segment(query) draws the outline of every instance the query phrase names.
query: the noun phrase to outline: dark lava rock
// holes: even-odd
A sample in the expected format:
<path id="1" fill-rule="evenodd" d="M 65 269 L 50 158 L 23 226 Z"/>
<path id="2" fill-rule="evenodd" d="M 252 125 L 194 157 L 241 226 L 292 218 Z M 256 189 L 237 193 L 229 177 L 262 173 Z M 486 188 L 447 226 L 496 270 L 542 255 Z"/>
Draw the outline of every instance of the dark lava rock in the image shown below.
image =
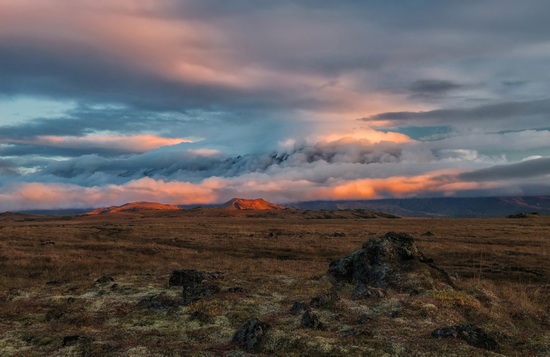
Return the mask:
<path id="1" fill-rule="evenodd" d="M 192 286 L 184 286 L 182 296 L 182 305 L 188 305 L 196 301 L 206 298 L 210 297 L 220 292 L 220 288 L 217 286 L 205 284 L 199 284 Z"/>
<path id="2" fill-rule="evenodd" d="M 432 337 L 445 338 L 457 338 L 465 340 L 469 344 L 475 347 L 493 351 L 498 350 L 498 343 L 490 336 L 481 329 L 474 325 L 466 324 L 460 324 L 449 327 L 439 328 L 432 332 Z"/>
<path id="3" fill-rule="evenodd" d="M 379 292 L 369 293 L 373 289 L 384 289 L 391 288 L 396 290 L 409 292 L 413 290 L 455 287 L 446 272 L 436 267 L 431 259 L 427 259 L 418 249 L 412 236 L 404 233 L 389 232 L 379 239 L 371 239 L 364 243 L 361 249 L 348 256 L 331 262 L 328 271 L 337 284 L 343 282 L 356 284 L 357 296 L 380 296 Z"/>
<path id="4" fill-rule="evenodd" d="M 291 314 L 294 315 L 298 315 L 305 311 L 309 309 L 308 305 L 302 302 L 296 301 L 295 301 L 292 306 L 291 309 Z"/>
<path id="5" fill-rule="evenodd" d="M 188 285 L 194 286 L 200 283 L 207 278 L 205 272 L 189 269 L 182 269 L 180 270 L 173 270 L 169 279 L 169 286 L 190 286 Z"/>
<path id="6" fill-rule="evenodd" d="M 434 233 L 430 231 L 427 231 L 423 233 L 422 236 L 431 237 L 436 235 Z"/>
<path id="7" fill-rule="evenodd" d="M 321 294 L 311 299 L 310 304 L 310 306 L 315 307 L 321 307 L 327 305 L 330 301 L 330 297 L 326 294 Z"/>
<path id="8" fill-rule="evenodd" d="M 188 305 L 194 302 L 211 296 L 220 292 L 220 288 L 217 286 L 208 284 L 208 279 L 219 279 L 223 277 L 223 274 L 218 272 L 211 273 L 188 269 L 184 269 L 180 270 L 174 270 L 171 275 L 169 281 L 169 286 L 183 286 L 182 295 L 182 305 Z"/>
<path id="9" fill-rule="evenodd" d="M 64 280 L 52 280 L 47 282 L 46 281 L 46 285 L 54 285 L 52 286 L 62 285 L 68 282 Z"/>
<path id="10" fill-rule="evenodd" d="M 142 298 L 138 303 L 138 307 L 144 307 L 150 310 L 157 311 L 167 309 L 174 308 L 180 305 L 179 299 L 175 299 L 164 294 L 157 295 L 153 295 Z"/>
<path id="11" fill-rule="evenodd" d="M 236 332 L 232 339 L 232 343 L 250 352 L 259 352 L 261 348 L 262 343 L 265 338 L 267 333 L 271 327 L 269 324 L 262 322 L 256 318 L 252 318 L 247 320 L 243 326 Z"/>
<path id="12" fill-rule="evenodd" d="M 301 328 L 322 329 L 324 327 L 318 317 L 311 309 L 307 309 L 302 316 L 302 317 L 300 325 Z"/>
<path id="13" fill-rule="evenodd" d="M 241 294 L 246 294 L 247 292 L 247 290 L 241 287 L 231 287 L 233 288 L 229 288 L 225 291 L 228 293 Z"/>
<path id="14" fill-rule="evenodd" d="M 115 281 L 113 277 L 111 276 L 106 275 L 97 279 L 96 282 L 98 284 L 104 284 L 108 283 L 113 282 Z"/>
<path id="15" fill-rule="evenodd" d="M 209 272 L 199 271 L 191 269 L 181 269 L 172 271 L 169 280 L 169 286 L 178 286 L 195 285 L 199 284 L 205 280 L 214 279 L 222 279 L 224 276 L 224 274 L 220 272 Z"/>
<path id="16" fill-rule="evenodd" d="M 196 320 L 204 324 L 210 324 L 214 323 L 214 318 L 209 315 L 203 312 L 199 311 L 196 311 L 192 313 L 190 317 L 190 320 Z"/>
<path id="17" fill-rule="evenodd" d="M 67 347 L 72 346 L 83 340 L 86 340 L 86 338 L 82 336 L 76 335 L 68 335 L 70 336 L 65 336 L 63 339 L 61 347 Z"/>

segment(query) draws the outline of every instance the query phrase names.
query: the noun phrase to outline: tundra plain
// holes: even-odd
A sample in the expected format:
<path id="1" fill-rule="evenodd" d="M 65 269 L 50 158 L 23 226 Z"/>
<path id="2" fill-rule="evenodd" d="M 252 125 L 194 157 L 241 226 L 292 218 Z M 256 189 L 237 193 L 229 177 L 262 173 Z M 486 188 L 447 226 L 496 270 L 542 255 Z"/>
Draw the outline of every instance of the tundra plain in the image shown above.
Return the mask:
<path id="1" fill-rule="evenodd" d="M 362 210 L 328 211 L 279 210 L 275 211 L 240 211 L 201 208 L 181 211 L 126 212 L 101 215 L 55 217 L 8 214 L 0 214 L 0 356 L 236 356 L 259 355 L 302 356 L 550 356 L 550 268 L 548 263 L 550 247 L 550 217 L 536 216 L 491 219 L 373 218 Z M 419 250 L 450 276 L 457 288 L 450 290 L 427 290 L 412 294 L 388 289 L 383 295 L 359 299 L 354 297 L 350 286 L 342 286 L 336 293 L 327 272 L 330 262 L 358 250 L 365 241 L 378 238 L 391 231 L 404 232 L 414 237 Z M 209 282 L 220 288 L 216 294 L 181 304 L 182 286 L 168 286 L 170 274 L 180 268 L 212 273 Z M 435 329 L 465 323 L 478 326 L 498 342 L 498 350 L 489 350 L 473 346 L 460 339 L 435 338 L 431 334 Z M 248 319 L 256 317 L 271 327 L 256 351 L 247 351 L 231 342 L 235 333 Z M 309 304 L 322 324 L 322 328 L 306 328 L 291 310 L 295 301 Z M 321 296 L 331 297 L 322 303 L 311 301 Z"/>

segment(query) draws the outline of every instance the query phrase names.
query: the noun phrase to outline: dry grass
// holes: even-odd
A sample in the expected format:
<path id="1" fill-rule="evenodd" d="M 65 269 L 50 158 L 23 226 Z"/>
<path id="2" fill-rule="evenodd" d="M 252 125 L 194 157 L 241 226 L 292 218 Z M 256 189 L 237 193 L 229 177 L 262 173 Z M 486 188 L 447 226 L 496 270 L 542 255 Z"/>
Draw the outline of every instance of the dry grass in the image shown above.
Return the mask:
<path id="1" fill-rule="evenodd" d="M 543 217 L 520 219 L 360 219 L 344 212 L 327 219 L 308 219 L 322 214 L 283 211 L 274 213 L 230 212 L 216 210 L 58 218 L 0 222 L 0 356 L 25 356 L 184 355 L 239 355 L 229 342 L 234 332 L 246 319 L 255 316 L 271 324 L 274 328 L 264 349 L 265 354 L 330 356 L 363 355 L 493 355 L 456 340 L 435 340 L 428 335 L 434 328 L 465 322 L 475 323 L 495 335 L 501 346 L 501 354 L 513 356 L 537 356 L 549 353 L 550 271 L 547 264 L 550 241 L 550 219 Z M 421 250 L 454 277 L 462 290 L 447 292 L 434 291 L 415 296 L 390 293 L 387 298 L 354 301 L 344 289 L 341 300 L 316 311 L 328 327 L 324 330 L 298 329 L 299 318 L 288 314 L 292 302 L 298 300 L 307 302 L 313 297 L 330 291 L 331 285 L 325 274 L 330 261 L 358 249 L 362 242 L 392 230 L 406 232 L 416 237 Z M 247 293 L 226 293 L 182 307 L 152 310 L 138 304 L 145 297 L 162 294 L 175 299 L 181 294 L 179 288 L 168 288 L 168 275 L 172 270 L 183 268 L 224 272 L 225 278 L 214 281 L 223 289 L 239 286 Z M 69 335 L 84 336 L 73 345 L 62 347 L 63 338 Z M 207 323 L 190 319 L 195 310 L 212 317 Z M 104 275 L 114 276 L 115 283 L 97 284 L 96 279 Z M 358 322 L 358 316 L 365 316 L 368 322 Z"/>

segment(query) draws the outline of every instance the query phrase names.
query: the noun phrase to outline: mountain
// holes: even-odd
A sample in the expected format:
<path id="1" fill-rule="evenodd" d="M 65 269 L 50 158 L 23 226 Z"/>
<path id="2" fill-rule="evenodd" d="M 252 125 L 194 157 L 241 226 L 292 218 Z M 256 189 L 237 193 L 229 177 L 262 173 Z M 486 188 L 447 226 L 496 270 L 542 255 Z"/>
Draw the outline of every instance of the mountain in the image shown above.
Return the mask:
<path id="1" fill-rule="evenodd" d="M 16 212 L 12 212 L 6 211 L 7 212 L 0 213 L 0 222 L 7 221 L 18 221 L 31 220 L 37 218 L 37 217 L 33 215 Z"/>
<path id="2" fill-rule="evenodd" d="M 533 197 L 489 197 L 467 198 L 422 198 L 340 201 L 315 201 L 294 203 L 287 206 L 294 208 L 313 210 L 365 209 L 381 211 L 390 214 L 406 217 L 475 217 L 483 218 L 500 217 L 528 212 L 537 212 L 542 215 L 550 215 L 550 196 L 537 196 Z"/>
<path id="3" fill-rule="evenodd" d="M 102 208 L 95 209 L 86 213 L 86 214 L 91 215 L 106 214 L 110 213 L 127 212 L 157 211 L 178 210 L 183 210 L 179 206 L 164 204 L 152 202 L 133 202 L 131 203 L 127 203 L 123 205 L 119 206 L 113 206 Z"/>
<path id="4" fill-rule="evenodd" d="M 234 198 L 222 205 L 221 208 L 229 209 L 242 210 L 280 210 L 285 208 L 285 207 L 269 202 L 261 198 L 253 199 Z"/>

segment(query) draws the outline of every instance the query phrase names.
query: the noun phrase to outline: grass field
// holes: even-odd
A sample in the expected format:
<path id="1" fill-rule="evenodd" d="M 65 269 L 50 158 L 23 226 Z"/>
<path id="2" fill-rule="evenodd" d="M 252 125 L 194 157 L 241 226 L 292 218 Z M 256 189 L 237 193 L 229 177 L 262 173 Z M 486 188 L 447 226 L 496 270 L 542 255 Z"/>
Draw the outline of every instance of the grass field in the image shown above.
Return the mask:
<path id="1" fill-rule="evenodd" d="M 198 210 L 59 217 L 4 215 L 0 219 L 0 356 L 239 356 L 247 354 L 231 344 L 232 335 L 248 318 L 257 317 L 273 326 L 259 354 L 291 356 L 452 356 L 550 356 L 550 268 L 548 263 L 550 246 L 550 217 L 531 217 L 522 219 L 416 219 L 362 218 L 349 212 L 310 212 L 294 211 L 260 212 L 199 209 Z M 379 237 L 389 231 L 405 232 L 415 237 L 422 252 L 453 278 L 459 289 L 450 291 L 427 291 L 415 296 L 389 291 L 385 297 L 359 300 L 351 298 L 349 289 L 341 291 L 340 298 L 315 309 L 325 329 L 299 328 L 300 318 L 289 313 L 294 301 L 309 302 L 313 297 L 331 292 L 331 281 L 326 275 L 329 262 L 355 251 L 368 239 Z M 221 292 L 186 306 L 178 305 L 182 287 L 168 287 L 168 281 L 171 271 L 184 268 L 223 273 L 211 282 L 221 288 Z M 482 328 L 499 342 L 500 348 L 497 353 L 475 348 L 458 339 L 435 339 L 429 334 L 436 328 L 460 323 L 472 323 Z M 111 279 L 96 280 L 106 275 Z"/>

